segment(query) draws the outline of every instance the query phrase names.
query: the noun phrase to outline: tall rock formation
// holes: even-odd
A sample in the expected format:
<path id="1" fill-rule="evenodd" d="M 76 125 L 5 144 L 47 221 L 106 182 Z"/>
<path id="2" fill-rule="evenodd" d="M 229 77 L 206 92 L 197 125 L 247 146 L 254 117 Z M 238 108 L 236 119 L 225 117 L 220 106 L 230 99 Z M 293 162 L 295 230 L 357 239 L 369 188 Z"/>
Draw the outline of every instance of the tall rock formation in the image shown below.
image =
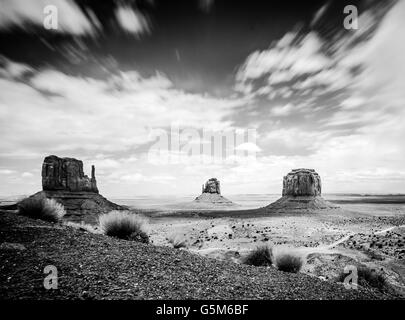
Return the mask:
<path id="1" fill-rule="evenodd" d="M 321 196 L 321 181 L 320 176 L 316 173 L 314 169 L 294 169 L 284 177 L 283 181 L 283 185 L 282 196 Z"/>
<path id="2" fill-rule="evenodd" d="M 83 161 L 72 158 L 62 158 L 52 155 L 45 158 L 42 167 L 42 182 L 43 190 L 52 191 L 62 190 L 76 192 L 84 191 L 98 193 L 97 183 L 95 176 L 95 168 L 93 164 L 92 169 L 92 173 L 91 178 L 84 174 L 83 169 Z"/>
<path id="3" fill-rule="evenodd" d="M 316 173 L 314 169 L 307 169 L 302 168 L 298 169 L 294 169 L 283 178 L 283 182 L 282 197 L 265 208 L 269 211 L 307 211 L 311 210 L 337 208 L 334 205 L 324 200 L 321 195 L 322 188 L 321 179 L 318 173 Z"/>
<path id="4" fill-rule="evenodd" d="M 206 183 L 202 185 L 202 193 L 221 194 L 220 187 L 220 181 L 215 178 L 210 178 Z"/>
<path id="5" fill-rule="evenodd" d="M 42 184 L 43 190 L 30 197 L 41 197 L 52 198 L 64 205 L 67 213 L 63 219 L 75 221 L 83 221 L 87 223 L 96 223 L 99 214 L 108 212 L 112 210 L 122 210 L 127 208 L 116 204 L 108 200 L 99 194 L 95 174 L 95 167 L 92 165 L 91 178 L 84 174 L 82 161 L 72 158 L 61 158 L 54 155 L 45 157 L 42 167 Z"/>
<path id="6" fill-rule="evenodd" d="M 188 209 L 190 207 L 198 209 L 212 209 L 237 206 L 238 205 L 221 195 L 220 181 L 215 178 L 210 178 L 206 183 L 202 185 L 202 194 L 195 199 L 191 204 L 185 205 Z"/>

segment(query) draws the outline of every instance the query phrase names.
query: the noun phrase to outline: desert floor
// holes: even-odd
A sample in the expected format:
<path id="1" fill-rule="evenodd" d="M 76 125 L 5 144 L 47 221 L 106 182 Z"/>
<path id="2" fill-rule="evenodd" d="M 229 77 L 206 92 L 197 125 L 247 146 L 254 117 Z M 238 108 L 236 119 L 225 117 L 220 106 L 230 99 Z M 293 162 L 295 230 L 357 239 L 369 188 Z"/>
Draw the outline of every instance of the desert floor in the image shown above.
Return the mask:
<path id="1" fill-rule="evenodd" d="M 396 292 L 405 296 L 405 205 L 355 203 L 357 204 L 339 204 L 340 208 L 296 213 L 267 213 L 262 210 L 226 211 L 203 210 L 199 211 L 169 211 L 143 212 L 149 219 L 149 233 L 154 244 L 171 246 L 169 238 L 185 239 L 187 243 L 187 250 L 212 258 L 239 263 L 241 258 L 250 250 L 258 246 L 266 244 L 272 246 L 274 254 L 292 251 L 303 257 L 306 262 L 302 272 L 326 280 L 336 278 L 346 266 L 362 264 L 383 272 Z"/>

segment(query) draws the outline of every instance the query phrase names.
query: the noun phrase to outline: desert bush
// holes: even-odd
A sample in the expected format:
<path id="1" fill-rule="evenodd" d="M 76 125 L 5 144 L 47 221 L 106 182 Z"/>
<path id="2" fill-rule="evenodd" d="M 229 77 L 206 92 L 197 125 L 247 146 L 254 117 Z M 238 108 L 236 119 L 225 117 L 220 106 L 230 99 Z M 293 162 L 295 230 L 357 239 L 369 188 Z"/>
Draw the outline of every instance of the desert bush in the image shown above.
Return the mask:
<path id="1" fill-rule="evenodd" d="M 145 243 L 149 243 L 149 238 L 144 228 L 145 220 L 141 217 L 133 213 L 125 211 L 111 211 L 110 213 L 104 214 L 99 217 L 99 223 L 101 231 L 106 235 L 117 238 L 122 239 L 141 242 Z"/>
<path id="2" fill-rule="evenodd" d="M 172 234 L 167 237 L 167 239 L 171 245 L 172 243 L 173 248 L 179 249 L 180 248 L 186 248 L 187 246 L 187 239 L 181 234 Z"/>
<path id="3" fill-rule="evenodd" d="M 364 287 L 370 286 L 375 288 L 381 291 L 383 291 L 388 288 L 387 287 L 387 283 L 386 278 L 383 273 L 376 271 L 376 270 L 363 265 L 357 267 L 358 284 Z M 346 273 L 342 272 L 338 277 L 338 282 L 344 282 L 344 279 L 349 275 Z"/>
<path id="4" fill-rule="evenodd" d="M 293 254 L 294 253 L 280 253 L 276 258 L 275 260 L 275 264 L 278 270 L 286 272 L 294 273 L 298 273 L 303 265 L 303 261 L 301 256 Z"/>
<path id="5" fill-rule="evenodd" d="M 35 219 L 39 219 L 47 221 L 56 222 L 60 220 L 66 213 L 64 206 L 53 199 L 48 199 L 44 197 L 30 197 L 21 201 L 18 205 L 18 210 L 19 214 Z"/>
<path id="6" fill-rule="evenodd" d="M 273 257 L 271 248 L 267 246 L 259 246 L 251 251 L 249 254 L 242 258 L 241 262 L 244 264 L 256 266 L 271 266 L 272 264 Z"/>

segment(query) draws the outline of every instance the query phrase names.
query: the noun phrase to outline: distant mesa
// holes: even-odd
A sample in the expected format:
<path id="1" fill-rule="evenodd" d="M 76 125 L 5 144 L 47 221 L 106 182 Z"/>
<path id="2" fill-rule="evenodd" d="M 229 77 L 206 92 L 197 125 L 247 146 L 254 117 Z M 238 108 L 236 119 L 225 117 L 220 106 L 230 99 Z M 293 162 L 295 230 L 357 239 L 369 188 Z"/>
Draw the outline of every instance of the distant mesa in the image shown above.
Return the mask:
<path id="1" fill-rule="evenodd" d="M 91 178 L 84 174 L 83 169 L 83 161 L 72 158 L 62 158 L 53 155 L 45 157 L 42 167 L 42 184 L 43 190 L 50 191 L 64 190 L 65 191 L 77 192 L 84 191 L 98 193 L 97 183 L 95 176 L 95 166 L 92 164 L 92 169 Z"/>
<path id="2" fill-rule="evenodd" d="M 206 183 L 202 185 L 202 194 L 196 198 L 193 202 L 195 204 L 199 204 L 209 206 L 236 206 L 238 205 L 221 195 L 220 181 L 215 178 L 210 178 Z"/>
<path id="3" fill-rule="evenodd" d="M 91 178 L 84 174 L 82 161 L 72 158 L 61 158 L 54 155 L 45 157 L 42 167 L 42 184 L 43 190 L 30 197 L 41 197 L 52 198 L 63 204 L 67 212 L 65 219 L 75 221 L 83 221 L 87 223 L 93 223 L 97 221 L 98 214 L 108 212 L 112 210 L 121 210 L 126 208 L 118 205 L 108 200 L 99 194 L 95 174 L 95 167 L 92 166 Z"/>
<path id="4" fill-rule="evenodd" d="M 307 169 L 301 168 L 299 169 L 294 169 L 283 178 L 283 185 L 282 196 L 280 199 L 266 207 L 269 210 L 283 211 L 286 210 L 310 210 L 335 208 L 337 207 L 323 199 L 321 195 L 322 189 L 321 179 L 318 173 L 313 169 Z"/>
<path id="5" fill-rule="evenodd" d="M 282 196 L 294 196 L 292 197 L 301 196 L 321 196 L 321 181 L 320 176 L 316 173 L 314 169 L 304 169 L 294 169 L 283 178 L 283 185 Z"/>

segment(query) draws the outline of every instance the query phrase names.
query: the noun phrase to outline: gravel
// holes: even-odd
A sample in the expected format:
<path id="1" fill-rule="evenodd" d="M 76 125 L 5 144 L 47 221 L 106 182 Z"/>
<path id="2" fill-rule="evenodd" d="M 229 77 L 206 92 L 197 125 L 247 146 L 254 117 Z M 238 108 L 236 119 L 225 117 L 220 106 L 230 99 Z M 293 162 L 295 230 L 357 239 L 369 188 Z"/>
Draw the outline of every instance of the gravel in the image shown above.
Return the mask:
<path id="1" fill-rule="evenodd" d="M 14 212 L 0 211 L 0 243 L 11 243 L 24 246 L 25 250 L 0 249 L 0 299 L 7 299 L 235 299 L 382 299 L 376 291 L 364 290 L 347 290 L 342 285 L 301 274 L 284 273 L 272 267 L 256 267 L 221 261 L 203 257 L 187 251 L 116 239 L 56 224 L 19 216 Z M 58 289 L 44 289 L 44 268 L 48 265 L 54 265 L 58 271 Z"/>

